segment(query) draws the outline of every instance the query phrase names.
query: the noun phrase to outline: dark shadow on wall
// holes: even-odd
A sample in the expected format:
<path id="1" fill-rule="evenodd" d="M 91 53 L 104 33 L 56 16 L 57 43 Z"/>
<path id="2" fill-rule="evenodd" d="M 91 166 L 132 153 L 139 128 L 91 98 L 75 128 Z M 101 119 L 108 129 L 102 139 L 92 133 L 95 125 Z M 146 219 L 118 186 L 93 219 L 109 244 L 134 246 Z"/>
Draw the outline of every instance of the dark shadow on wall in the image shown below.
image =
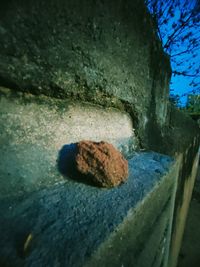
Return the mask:
<path id="1" fill-rule="evenodd" d="M 76 143 L 73 143 L 69 144 L 65 144 L 61 149 L 59 152 L 57 162 L 57 166 L 59 171 L 64 177 L 75 181 L 80 182 L 85 184 L 94 186 L 94 184 L 93 180 L 91 176 L 82 174 L 78 171 L 76 161 L 76 157 L 78 153 L 78 144 Z"/>

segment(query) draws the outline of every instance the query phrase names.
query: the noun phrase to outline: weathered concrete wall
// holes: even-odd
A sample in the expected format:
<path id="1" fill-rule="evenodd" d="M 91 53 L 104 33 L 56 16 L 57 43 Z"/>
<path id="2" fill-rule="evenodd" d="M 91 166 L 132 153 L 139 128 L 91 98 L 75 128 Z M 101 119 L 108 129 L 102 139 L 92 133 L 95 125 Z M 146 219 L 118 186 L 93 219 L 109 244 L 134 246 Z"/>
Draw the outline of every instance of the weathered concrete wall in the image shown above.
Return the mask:
<path id="1" fill-rule="evenodd" d="M 130 211 L 129 212 L 127 217 L 119 227 L 111 236 L 97 251 L 88 262 L 84 266 L 88 267 L 97 266 L 97 267 L 104 266 L 108 267 L 111 266 L 136 266 L 143 267 L 150 266 L 154 267 L 163 266 L 167 267 L 168 266 L 170 240 L 172 221 L 172 215 L 174 207 L 174 202 L 177 180 L 177 172 L 179 168 L 178 162 L 169 168 L 171 169 L 154 188 L 150 194 L 147 194 L 145 199 L 140 203 L 138 203 L 137 207 Z"/>
<path id="2" fill-rule="evenodd" d="M 177 265 L 178 257 L 181 246 L 186 220 L 193 189 L 194 185 L 195 179 L 197 175 L 199 160 L 199 151 L 196 155 L 196 156 L 192 165 L 192 171 L 189 175 L 185 177 L 186 176 L 182 173 L 184 162 L 182 156 L 183 155 L 180 155 L 178 160 L 179 160 L 181 165 L 182 165 L 180 168 L 180 172 L 178 178 L 178 188 L 176 197 L 175 208 L 173 218 L 174 216 L 173 227 L 172 236 L 170 248 L 169 267 L 176 267 Z"/>
<path id="3" fill-rule="evenodd" d="M 85 103 L 62 100 L 53 100 L 46 97 L 39 97 L 28 95 L 17 94 L 13 95 L 11 90 L 3 89 L 0 88 L 1 95 L 0 102 L 1 110 L 0 123 L 1 127 L 0 131 L 1 135 L 1 154 L 3 159 L 0 163 L 1 196 L 16 195 L 33 191 L 61 180 L 55 174 L 57 167 L 57 160 L 59 160 L 59 153 L 67 153 L 67 145 L 75 143 L 84 140 L 100 141 L 104 140 L 111 143 L 115 146 L 127 157 L 131 155 L 135 149 L 133 126 L 129 114 L 122 112 L 113 108 L 104 108 Z"/>
<path id="4" fill-rule="evenodd" d="M 111 109 L 106 110 L 89 104 L 82 105 L 64 100 L 54 100 L 44 97 L 36 97 L 29 95 L 13 95 L 12 91 L 3 89 L 0 102 L 1 112 L 1 154 L 3 159 L 0 165 L 0 179 L 1 183 L 0 192 L 0 266 L 53 266 L 123 266 L 131 266 L 133 262 L 140 266 L 146 266 L 147 262 L 151 262 L 152 266 L 158 266 L 157 262 L 167 262 L 170 240 L 175 193 L 179 168 L 171 157 L 152 152 L 136 153 L 129 159 L 129 180 L 120 187 L 110 189 L 100 189 L 81 182 L 78 178 L 74 181 L 62 173 L 59 163 L 64 154 L 60 153 L 63 147 L 84 137 L 94 140 L 105 138 L 115 144 L 119 144 L 119 133 L 132 140 L 132 126 L 130 118 L 127 114 Z M 26 239 L 31 236 L 27 249 L 25 249 Z M 124 129 L 120 131 L 121 126 L 120 121 L 124 123 Z M 90 125 L 91 120 L 91 115 L 94 128 Z M 66 156 L 70 150 L 65 150 Z M 80 107 L 83 111 L 80 116 Z M 99 132 L 94 130 L 98 128 Z"/>
<path id="5" fill-rule="evenodd" d="M 194 183 L 199 141 L 199 128 L 192 120 L 176 110 L 168 103 L 169 81 L 171 73 L 169 59 L 163 52 L 154 30 L 152 21 L 142 0 L 108 1 L 53 0 L 49 1 L 17 0 L 0 1 L 0 69 L 1 103 L 0 107 L 1 121 L 1 154 L 4 160 L 0 164 L 1 193 L 0 204 L 1 234 L 0 253 L 3 266 L 74 266 L 132 266 L 142 267 L 151 262 L 151 266 L 175 267 L 191 193 Z M 72 181 L 62 170 L 59 159 L 64 153 L 73 157 L 73 143 L 85 138 L 96 140 L 104 139 L 119 147 L 129 159 L 130 174 L 128 182 L 120 187 L 112 190 L 101 190 L 81 183 L 79 179 Z M 176 159 L 172 165 L 170 157 L 150 152 L 134 154 L 133 150 L 151 150 L 172 156 Z M 31 235 L 27 250 L 23 251 L 26 241 Z"/>
<path id="6" fill-rule="evenodd" d="M 173 226 L 172 237 L 171 249 L 170 254 L 170 266 L 174 267 L 177 265 L 178 255 L 180 248 L 189 206 L 195 180 L 198 168 L 199 157 L 199 153 L 198 149 L 199 145 L 199 129 L 197 124 L 188 116 L 177 110 L 172 106 L 170 110 L 170 125 L 169 140 L 171 140 L 171 136 L 176 141 L 176 145 L 174 146 L 172 141 L 171 144 L 170 151 L 175 154 L 177 159 L 180 163 L 180 167 L 178 179 L 177 191 L 176 195 Z"/>
<path id="7" fill-rule="evenodd" d="M 118 188 L 111 190 L 103 190 L 89 186 L 78 179 L 74 181 L 63 175 L 59 165 L 59 159 L 64 146 L 80 140 L 84 137 L 94 140 L 105 139 L 122 149 L 126 155 L 130 156 L 134 147 L 133 125 L 128 114 L 111 108 L 105 109 L 88 103 L 72 102 L 18 93 L 13 94 L 11 90 L 1 88 L 1 153 L 3 160 L 0 165 L 1 195 L 0 201 L 1 209 L 1 222 L 0 265 L 5 266 L 56 266 L 122 266 L 131 266 L 133 262 L 138 267 L 147 266 L 147 262 L 154 266 L 168 266 L 168 259 L 173 260 L 170 266 L 174 266 L 177 255 L 192 187 L 190 178 L 183 188 L 186 196 L 189 188 L 189 195 L 181 201 L 182 208 L 174 210 L 175 197 L 179 203 L 182 198 L 182 190 L 179 184 L 185 176 L 180 177 L 179 173 L 183 169 L 179 167 L 186 164 L 182 157 L 174 162 L 169 157 L 154 153 L 139 153 L 133 154 L 129 161 L 129 177 L 128 182 Z M 31 235 L 27 251 L 23 251 L 27 239 Z M 185 216 L 180 221 L 180 214 Z M 195 176 L 193 172 L 192 176 L 192 183 Z M 121 124 L 125 124 L 122 131 Z M 171 242 L 172 228 L 173 237 Z M 174 212 L 174 222 L 172 222 Z M 122 137 L 126 136 L 125 141 Z"/>
<path id="8" fill-rule="evenodd" d="M 132 1 L 127 0 L 103 1 L 59 0 L 49 1 L 45 0 L 39 1 L 19 1 L 1 1 L 0 26 L 0 85 L 23 91 L 61 98 L 76 99 L 90 102 L 104 106 L 111 106 L 129 111 L 132 117 L 141 142 L 146 147 L 153 141 L 153 131 L 157 141 L 161 136 L 160 125 L 165 124 L 167 117 L 168 95 L 168 83 L 170 76 L 170 67 L 169 60 L 163 53 L 160 45 L 152 29 L 152 23 L 142 0 Z"/>

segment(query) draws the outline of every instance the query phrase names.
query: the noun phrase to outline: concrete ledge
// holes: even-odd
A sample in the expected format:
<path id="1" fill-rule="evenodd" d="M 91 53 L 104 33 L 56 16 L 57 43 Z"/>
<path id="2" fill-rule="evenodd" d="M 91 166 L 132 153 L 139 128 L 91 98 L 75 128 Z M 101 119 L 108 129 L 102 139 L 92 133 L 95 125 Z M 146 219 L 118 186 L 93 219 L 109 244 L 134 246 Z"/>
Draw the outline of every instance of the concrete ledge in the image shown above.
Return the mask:
<path id="1" fill-rule="evenodd" d="M 61 182 L 50 187 L 31 194 L 26 194 L 21 197 L 12 197 L 1 199 L 0 207 L 0 233 L 1 237 L 0 244 L 1 249 L 0 254 L 1 266 L 7 263 L 11 266 L 49 266 L 83 266 L 91 257 L 101 244 L 104 248 L 104 242 L 117 231 L 116 238 L 120 241 L 120 235 L 123 239 L 119 242 L 114 241 L 115 247 L 102 254 L 101 262 L 106 263 L 102 265 L 92 259 L 95 264 L 89 264 L 89 266 L 122 266 L 121 257 L 116 258 L 116 252 L 120 251 L 127 259 L 124 266 L 130 266 L 132 259 L 140 256 L 143 250 L 146 255 L 145 242 L 150 250 L 155 244 L 155 250 L 158 250 L 163 239 L 168 239 L 166 230 L 170 224 L 170 210 L 174 208 L 170 201 L 174 191 L 175 173 L 171 158 L 151 152 L 147 153 L 136 154 L 133 158 L 129 160 L 129 177 L 128 182 L 119 187 L 110 190 L 97 188 L 69 180 Z M 26 254 L 23 250 L 25 242 L 30 233 L 32 237 Z M 149 237 L 153 233 L 151 229 L 157 229 L 157 233 L 156 242 L 150 242 Z M 132 246 L 128 239 L 136 241 L 138 246 Z M 117 264 L 109 265 L 109 261 Z M 149 239 L 150 244 L 146 243 Z M 162 225 L 157 227 L 154 225 Z M 105 247 L 108 247 L 107 242 Z M 145 266 L 141 264 L 139 266 Z"/>
<path id="2" fill-rule="evenodd" d="M 184 230 L 189 209 L 189 207 L 194 187 L 195 180 L 197 176 L 199 161 L 199 152 L 198 152 L 195 157 L 192 166 L 192 170 L 190 174 L 191 175 L 185 176 L 185 180 L 181 181 L 182 178 L 181 173 L 180 171 L 178 181 L 178 187 L 176 199 L 175 204 L 175 210 L 173 216 L 173 225 L 172 238 L 170 248 L 169 266 L 172 267 L 176 267 L 178 262 L 178 256 L 180 251 Z M 176 159 L 181 162 L 180 163 L 180 167 L 182 163 L 184 166 L 183 159 L 183 155 L 181 155 Z M 182 182 L 183 186 L 180 186 L 180 181 Z M 179 169 L 182 170 L 183 166 Z"/>
<path id="3" fill-rule="evenodd" d="M 18 93 L 13 96 L 11 91 L 7 89 L 1 89 L 0 106 L 0 131 L 1 135 L 0 139 L 1 145 L 0 149 L 3 160 L 0 163 L 1 196 L 13 194 L 22 194 L 25 192 L 30 192 L 39 188 L 53 184 L 63 179 L 58 170 L 58 163 L 59 153 L 63 151 L 65 145 L 77 142 L 84 139 L 88 140 L 99 141 L 103 140 L 111 143 L 119 149 L 125 156 L 129 156 L 135 148 L 137 140 L 134 134 L 133 124 L 128 114 L 112 108 L 104 108 L 86 103 L 79 103 L 52 99 L 45 97 L 38 97 L 27 94 L 22 94 Z"/>
<path id="4" fill-rule="evenodd" d="M 143 199 L 138 201 L 137 205 L 130 209 L 127 216 L 125 217 L 123 221 L 111 235 L 98 249 L 91 259 L 84 266 L 90 267 L 95 266 L 99 267 L 103 266 L 107 267 L 112 266 L 116 266 L 157 267 L 159 266 L 168 267 L 169 250 L 171 238 L 171 231 L 174 206 L 175 195 L 177 183 L 178 162 L 170 166 L 168 172 L 159 179 L 156 182 L 150 192 L 146 192 Z M 146 156 L 151 157 L 152 153 L 142 154 L 138 157 L 141 159 Z M 146 188 L 146 180 L 144 181 L 140 175 L 139 179 L 143 184 Z M 147 165 L 150 163 L 154 156 L 159 157 L 159 153 L 154 155 L 150 162 L 146 161 Z M 149 175 L 149 169 L 146 169 L 148 177 Z M 161 162 L 165 157 L 161 156 Z M 132 159 L 133 163 L 136 159 Z"/>
<path id="5" fill-rule="evenodd" d="M 114 109 L 105 109 L 85 103 L 81 104 L 23 94 L 12 95 L 11 90 L 2 91 L 0 108 L 1 116 L 1 154 L 3 158 L 0 164 L 1 195 L 0 200 L 0 266 L 18 267 L 67 266 L 129 266 L 134 262 L 138 267 L 145 266 L 146 262 L 151 262 L 151 266 L 157 266 L 156 262 L 166 261 L 168 255 L 172 216 L 174 205 L 174 193 L 176 188 L 177 166 L 170 157 L 153 152 L 133 153 L 132 151 L 136 142 L 132 122 L 127 114 Z M 57 160 L 61 149 L 67 143 L 75 142 L 85 138 L 95 140 L 105 139 L 117 146 L 129 157 L 129 178 L 127 182 L 119 187 L 111 189 L 101 189 L 64 177 L 59 171 Z M 159 252 L 164 250 L 164 254 Z"/>

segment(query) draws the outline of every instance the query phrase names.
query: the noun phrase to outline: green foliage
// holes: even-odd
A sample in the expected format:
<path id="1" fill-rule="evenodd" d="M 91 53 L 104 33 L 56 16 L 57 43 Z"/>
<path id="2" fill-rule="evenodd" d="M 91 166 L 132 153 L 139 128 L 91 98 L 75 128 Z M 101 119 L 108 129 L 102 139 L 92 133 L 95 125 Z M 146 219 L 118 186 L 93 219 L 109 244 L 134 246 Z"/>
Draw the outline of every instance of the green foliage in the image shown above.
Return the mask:
<path id="1" fill-rule="evenodd" d="M 171 103 L 177 107 L 181 106 L 180 105 L 180 96 L 176 94 L 177 95 L 171 94 L 170 95 L 169 99 Z"/>
<path id="2" fill-rule="evenodd" d="M 200 95 L 194 95 L 190 94 L 189 96 L 188 94 L 188 98 L 186 108 L 189 111 L 187 112 L 198 114 L 200 115 Z"/>

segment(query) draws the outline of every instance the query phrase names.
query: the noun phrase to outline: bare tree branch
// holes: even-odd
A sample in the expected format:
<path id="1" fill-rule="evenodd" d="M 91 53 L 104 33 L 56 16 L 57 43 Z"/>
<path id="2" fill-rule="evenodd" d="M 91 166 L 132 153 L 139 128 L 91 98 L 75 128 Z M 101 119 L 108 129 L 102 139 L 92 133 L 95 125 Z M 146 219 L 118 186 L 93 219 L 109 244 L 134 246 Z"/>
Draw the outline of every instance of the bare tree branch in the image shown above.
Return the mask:
<path id="1" fill-rule="evenodd" d="M 187 73 L 183 71 L 183 72 L 176 71 L 172 71 L 173 74 L 176 75 L 181 75 L 189 77 L 200 77 L 200 75 L 195 75 L 197 74 L 191 75 L 193 74 L 187 74 Z"/>
<path id="2" fill-rule="evenodd" d="M 189 81 L 189 86 L 195 88 L 193 89 L 196 93 L 200 87 L 200 59 L 198 62 L 198 56 L 200 52 L 200 0 L 195 0 L 191 1 L 187 0 L 146 0 L 150 12 L 155 20 L 156 18 L 156 29 L 158 36 L 161 41 L 164 50 L 170 57 L 173 75 L 177 75 L 187 77 L 187 81 Z"/>

